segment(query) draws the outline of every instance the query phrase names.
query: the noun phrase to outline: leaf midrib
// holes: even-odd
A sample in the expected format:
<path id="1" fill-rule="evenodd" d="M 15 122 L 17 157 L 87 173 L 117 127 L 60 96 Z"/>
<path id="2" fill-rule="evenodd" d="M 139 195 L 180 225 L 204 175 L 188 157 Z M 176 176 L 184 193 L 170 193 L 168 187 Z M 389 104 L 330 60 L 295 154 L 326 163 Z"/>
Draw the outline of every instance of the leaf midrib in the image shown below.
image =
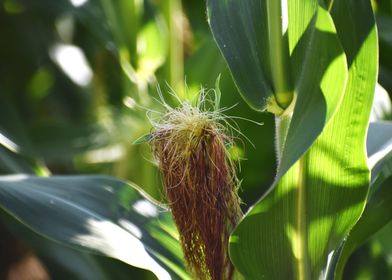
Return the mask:
<path id="1" fill-rule="evenodd" d="M 307 239 L 306 216 L 306 196 L 305 192 L 306 184 L 306 176 L 305 172 L 306 166 L 306 154 L 299 159 L 298 164 L 297 188 L 296 197 L 296 211 L 295 222 L 296 226 L 297 234 L 294 241 L 297 245 L 293 248 L 298 248 L 297 257 L 296 268 L 297 278 L 295 279 L 302 280 L 310 280 L 309 266 L 307 252 Z"/>

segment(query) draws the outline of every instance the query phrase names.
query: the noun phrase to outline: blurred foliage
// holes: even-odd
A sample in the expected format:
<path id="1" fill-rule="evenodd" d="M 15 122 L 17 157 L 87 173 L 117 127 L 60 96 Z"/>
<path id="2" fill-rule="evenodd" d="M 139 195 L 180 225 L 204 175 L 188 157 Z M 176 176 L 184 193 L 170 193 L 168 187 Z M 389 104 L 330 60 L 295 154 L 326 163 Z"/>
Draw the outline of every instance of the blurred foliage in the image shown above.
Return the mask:
<path id="1" fill-rule="evenodd" d="M 275 176 L 274 127 L 273 116 L 252 111 L 239 95 L 224 61 L 213 39 L 207 24 L 204 1 L 190 0 L 120 0 L 116 1 L 102 0 L 1 0 L 0 8 L 0 174 L 28 173 L 41 175 L 56 174 L 106 174 L 134 182 L 158 200 L 163 200 L 161 182 L 147 145 L 132 145 L 132 142 L 151 130 L 146 114 L 148 109 L 161 111 L 157 91 L 159 85 L 168 103 L 175 105 L 177 101 L 167 93 L 173 89 L 181 96 L 191 96 L 201 88 L 213 88 L 217 77 L 221 74 L 222 107 L 233 107 L 227 114 L 265 123 L 261 128 L 248 121 L 236 120 L 242 133 L 250 139 L 251 144 L 239 134 L 237 143 L 241 156 L 239 177 L 243 179 L 240 194 L 244 202 L 244 211 L 267 190 Z M 151 273 L 131 268 L 120 262 L 79 252 L 31 234 L 31 240 L 26 240 L 45 264 L 54 279 L 76 279 L 76 274 L 70 268 L 72 260 L 78 259 L 86 270 L 96 266 L 112 267 L 110 279 L 121 279 L 119 271 L 125 271 L 135 279 L 153 279 Z M 390 236 L 383 230 L 354 254 L 345 273 L 346 279 L 384 279 L 385 274 L 371 274 L 373 278 L 366 278 L 365 273 L 381 273 L 392 269 Z M 392 1 L 382 0 L 375 3 L 380 37 L 380 84 L 392 94 Z M 20 238 L 20 230 L 15 230 L 15 225 L 8 225 L 10 231 Z M 58 261 L 53 261 L 53 255 L 64 263 L 64 267 L 58 267 Z"/>
<path id="2" fill-rule="evenodd" d="M 202 88 L 213 88 L 217 77 L 221 73 L 222 106 L 232 108 L 226 113 L 264 123 L 259 130 L 255 124 L 241 120 L 236 120 L 242 133 L 248 136 L 254 147 L 239 134 L 237 142 L 241 157 L 239 178 L 247 178 L 242 182 L 241 193 L 245 208 L 252 204 L 270 185 L 275 175 L 274 132 L 273 116 L 251 111 L 240 97 L 208 28 L 204 3 L 199 1 L 163 1 L 151 0 L 91 1 L 3 0 L 0 5 L 0 136 L 0 174 L 26 173 L 42 175 L 53 174 L 106 174 L 132 181 L 141 186 L 153 197 L 163 200 L 159 175 L 146 145 L 132 145 L 133 141 L 151 130 L 146 114 L 148 109 L 162 111 L 158 98 L 157 89 L 159 85 L 168 103 L 175 105 L 177 101 L 168 94 L 172 87 L 181 96 L 194 94 Z M 58 267 L 58 261 L 54 262 L 50 252 L 57 252 L 58 259 L 73 259 L 78 255 L 81 262 L 88 262 L 89 256 L 42 239 L 25 241 L 31 244 L 41 244 L 33 248 L 42 259 L 52 276 L 64 275 L 64 267 Z M 104 263 L 106 258 L 97 261 Z"/>
<path id="3" fill-rule="evenodd" d="M 164 1 L 119 1 L 117 5 L 108 1 L 93 1 L 85 3 L 79 7 L 72 6 L 72 2 L 78 3 L 83 1 L 59 1 L 56 5 L 41 1 L 5 1 L 1 11 L 1 36 L 6 39 L 0 47 L 1 59 L 0 81 L 2 102 L 15 117 L 35 157 L 41 157 L 51 172 L 56 174 L 85 173 L 103 173 L 134 181 L 158 199 L 161 194 L 158 187 L 160 180 L 147 147 L 130 145 L 134 140 L 150 130 L 145 108 L 163 110 L 154 99 L 158 98 L 157 89 L 158 84 L 171 104 L 176 102 L 166 92 L 173 86 L 168 67 L 183 67 L 189 96 L 203 87 L 212 88 L 218 75 L 222 73 L 221 85 L 223 94 L 222 103 L 227 107 L 238 104 L 227 113 L 265 123 L 260 132 L 254 129 L 255 125 L 245 121 L 237 121 L 240 128 L 256 147 L 254 148 L 242 139 L 238 143 L 245 160 L 241 162 L 241 177 L 248 177 L 242 188 L 246 204 L 253 202 L 254 192 L 259 196 L 272 180 L 274 175 L 274 165 L 267 164 L 275 161 L 273 145 L 273 120 L 272 116 L 255 113 L 247 107 L 239 96 L 209 31 L 205 16 L 204 5 L 196 1 L 186 1 L 182 11 L 170 10 L 174 14 L 180 12 L 179 19 L 184 36 L 171 44 L 166 9 Z M 86 65 L 94 75 L 87 81 L 82 81 L 82 86 L 64 69 L 59 52 L 67 50 L 61 47 L 76 47 L 86 58 Z M 183 66 L 171 65 L 167 51 L 174 44 L 183 44 Z M 127 2 L 133 2 L 135 19 L 125 12 Z M 89 78 L 76 68 L 68 71 L 76 71 L 80 79 Z M 74 61 L 74 67 L 82 67 L 80 63 Z M 68 59 L 78 59 L 70 56 L 63 55 Z"/>

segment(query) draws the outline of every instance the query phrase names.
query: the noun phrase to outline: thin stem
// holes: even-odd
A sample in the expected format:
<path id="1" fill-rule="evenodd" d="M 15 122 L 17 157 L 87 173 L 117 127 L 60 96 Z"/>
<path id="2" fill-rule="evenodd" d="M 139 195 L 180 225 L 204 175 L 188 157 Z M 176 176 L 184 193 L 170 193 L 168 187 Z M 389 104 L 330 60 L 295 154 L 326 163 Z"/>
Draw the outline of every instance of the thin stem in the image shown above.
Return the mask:
<path id="1" fill-rule="evenodd" d="M 137 69 L 137 35 L 140 27 L 140 23 L 143 10 L 143 4 L 141 0 L 120 0 L 118 3 L 118 10 L 119 20 L 121 24 L 122 34 L 124 41 L 125 45 L 129 51 L 130 57 L 130 63 Z"/>
<path id="2" fill-rule="evenodd" d="M 328 11 L 330 12 L 332 9 L 334 2 L 334 0 L 329 0 L 327 2 L 329 1 L 328 6 Z"/>
<path id="3" fill-rule="evenodd" d="M 294 241 L 298 250 L 297 255 L 297 280 L 311 280 L 308 261 L 307 244 L 306 216 L 306 202 L 305 189 L 306 185 L 305 176 L 306 154 L 299 159 L 297 190 L 296 196 L 297 200 L 296 213 L 296 230 L 297 234 Z"/>
<path id="4" fill-rule="evenodd" d="M 164 9 L 164 14 L 166 22 L 168 27 L 169 35 L 169 59 L 167 64 L 167 68 L 168 80 L 170 83 L 170 85 L 183 100 L 184 95 L 184 80 L 183 37 L 182 10 L 182 4 L 180 0 L 171 0 L 169 1 L 163 1 Z"/>
<path id="5" fill-rule="evenodd" d="M 268 24 L 269 36 L 270 64 L 276 100 L 279 105 L 283 108 L 287 108 L 290 104 L 293 98 L 293 94 L 290 83 L 288 57 L 289 59 L 288 42 L 287 37 L 283 36 L 282 31 L 282 11 L 281 0 L 268 0 L 267 4 Z"/>

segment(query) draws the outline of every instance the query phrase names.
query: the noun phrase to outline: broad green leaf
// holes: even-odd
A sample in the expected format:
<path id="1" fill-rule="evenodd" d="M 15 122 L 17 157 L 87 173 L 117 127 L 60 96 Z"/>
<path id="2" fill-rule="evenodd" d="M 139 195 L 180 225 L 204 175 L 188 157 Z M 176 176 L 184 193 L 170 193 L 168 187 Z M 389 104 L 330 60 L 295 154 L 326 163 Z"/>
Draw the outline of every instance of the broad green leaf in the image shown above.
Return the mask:
<path id="1" fill-rule="evenodd" d="M 150 270 L 160 279 L 190 279 L 183 266 L 181 249 L 177 237 L 177 232 L 169 214 L 155 205 L 142 195 L 131 185 L 109 177 L 93 176 L 84 176 L 54 177 L 44 178 L 19 175 L 21 176 L 6 176 L 0 177 L 0 207 L 7 213 L 39 234 L 56 242 L 82 250 L 114 258 L 136 267 Z"/>
<path id="2" fill-rule="evenodd" d="M 314 11 L 309 1 L 293 0 L 288 2 L 289 18 L 294 23 L 289 22 L 290 49 L 292 49 L 292 68 L 296 79 L 295 88 L 295 93 L 298 97 L 282 151 L 280 164 L 277 177 L 281 177 L 299 158 L 312 144 L 335 113 L 342 99 L 347 80 L 347 65 L 345 56 L 336 33 L 335 27 L 329 14 L 325 9 L 318 7 L 317 13 L 313 14 L 312 19 L 306 20 L 306 14 L 297 11 Z"/>
<path id="3" fill-rule="evenodd" d="M 359 1 L 335 0 L 332 10 L 332 14 L 338 35 L 346 55 L 349 68 L 349 77 L 342 101 L 337 112 L 332 114 L 331 120 L 311 147 L 292 167 L 287 172 L 281 167 L 277 182 L 266 196 L 250 210 L 231 236 L 230 245 L 231 257 L 237 269 L 248 279 L 324 279 L 329 255 L 337 250 L 342 241 L 359 218 L 364 208 L 370 177 L 365 150 L 365 138 L 377 74 L 377 36 L 371 6 L 367 1 Z M 300 106 L 306 106 L 298 99 L 283 153 L 282 164 L 290 154 L 287 153 L 290 140 L 290 130 L 296 133 L 303 131 L 294 131 L 295 115 L 301 115 Z M 321 14 L 321 23 L 327 23 L 328 14 L 323 9 L 319 9 L 316 21 L 316 27 Z M 338 93 L 331 91 L 325 91 L 326 98 Z M 297 137 L 306 138 L 308 134 L 304 132 Z M 313 115 L 312 121 L 317 121 L 317 115 Z M 325 30 L 332 30 L 329 25 Z M 329 83 L 335 82 L 330 79 Z"/>
<path id="4" fill-rule="evenodd" d="M 345 56 L 336 34 L 334 25 L 327 11 L 319 6 L 316 0 L 311 1 L 287 0 L 287 7 L 283 8 L 283 29 L 288 24 L 287 32 L 282 37 L 283 42 L 287 41 L 289 56 L 289 64 L 282 75 L 288 76 L 291 81 L 293 94 L 297 97 L 294 113 L 286 139 L 277 144 L 280 150 L 284 150 L 280 165 L 278 178 L 284 174 L 290 167 L 310 146 L 317 137 L 336 111 L 341 100 L 347 79 L 347 68 Z M 267 16 L 268 1 L 254 0 L 250 1 L 240 1 L 208 0 L 208 12 L 211 29 L 220 49 L 228 64 L 234 79 L 244 99 L 254 108 L 258 110 L 265 109 L 266 101 L 276 92 L 271 73 L 274 63 L 278 63 L 281 58 L 277 57 L 275 61 L 269 61 L 270 57 L 274 51 L 268 43 L 273 37 L 268 31 L 272 23 Z M 282 157 L 280 151 L 278 157 Z"/>
<path id="5" fill-rule="evenodd" d="M 22 244 L 30 249 L 37 255 L 44 265 L 51 278 L 58 280 L 78 279 L 105 280 L 125 280 L 134 277 L 138 279 L 146 279 L 144 276 L 151 276 L 147 279 L 156 279 L 151 272 L 128 265 L 118 260 L 111 258 L 78 250 L 58 243 L 39 235 L 9 215 L 0 210 L 0 218 L 1 222 L 0 226 L 3 239 L 5 233 L 11 234 L 14 239 L 22 241 Z"/>
<path id="6" fill-rule="evenodd" d="M 392 173 L 392 122 L 377 122 L 375 123 L 370 123 L 367 140 L 368 161 L 372 172 L 372 184 L 365 210 L 357 224 L 353 228 L 345 241 L 342 245 L 342 250 L 338 254 L 334 256 L 336 265 L 331 273 L 335 275 L 335 279 L 342 279 L 344 268 L 350 255 L 371 236 L 392 220 L 392 196 L 391 187 L 392 181 L 391 177 Z"/>
<path id="7" fill-rule="evenodd" d="M 270 53 L 268 42 L 267 10 L 266 1 L 253 0 L 249 1 L 217 0 L 210 0 L 207 2 L 209 23 L 215 39 L 228 64 L 234 79 L 241 93 L 246 101 L 254 108 L 258 110 L 264 110 L 266 99 L 273 94 L 269 57 Z"/>

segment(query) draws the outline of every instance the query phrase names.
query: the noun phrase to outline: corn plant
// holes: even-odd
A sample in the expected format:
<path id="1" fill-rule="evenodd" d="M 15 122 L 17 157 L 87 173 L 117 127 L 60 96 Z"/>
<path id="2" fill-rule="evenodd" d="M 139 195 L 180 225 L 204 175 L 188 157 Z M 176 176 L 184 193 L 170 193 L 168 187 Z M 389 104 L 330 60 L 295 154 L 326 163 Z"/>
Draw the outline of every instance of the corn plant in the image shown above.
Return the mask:
<path id="1" fill-rule="evenodd" d="M 185 62 L 183 31 L 185 24 L 180 25 L 182 6 L 200 6 L 176 0 L 164 1 L 59 1 L 59 6 L 40 0 L 35 3 L 5 1 L 4 8 L 9 14 L 19 14 L 33 6 L 47 16 L 64 11 L 102 45 L 89 59 L 94 66 L 94 78 L 88 88 L 80 81 L 83 93 L 93 93 L 87 115 L 94 117 L 94 126 L 81 128 L 86 135 L 81 158 L 80 151 L 66 151 L 63 144 L 55 146 L 55 154 L 48 155 L 44 146 L 38 154 L 32 146 L 52 143 L 39 135 L 44 129 L 29 134 L 5 94 L 0 105 L 0 184 L 0 230 L 10 232 L 37 253 L 54 279 L 207 279 L 216 280 L 239 279 L 343 279 L 351 255 L 375 233 L 390 222 L 392 217 L 391 164 L 392 139 L 391 102 L 386 91 L 377 82 L 377 77 L 388 90 L 392 89 L 392 68 L 390 63 L 392 6 L 388 1 L 350 0 L 207 0 L 206 7 L 210 36 L 199 52 Z M 240 168 L 235 151 L 249 145 L 251 134 L 274 142 L 277 167 L 268 189 L 250 190 L 250 174 Z M 49 94 L 33 85 L 53 83 L 55 72 L 41 66 L 25 84 L 35 97 Z M 93 169 L 87 155 L 114 147 L 127 150 L 121 159 L 107 161 L 102 169 Z M 257 118 L 274 116 L 274 136 L 266 132 L 269 124 L 242 129 L 241 121 L 243 112 Z M 229 86 L 232 79 L 242 98 L 249 106 L 230 118 L 230 110 L 219 103 L 229 106 L 235 90 Z M 58 156 L 80 164 L 74 175 L 57 175 Z M 199 90 L 196 79 L 188 75 L 186 87 L 183 73 L 199 75 L 216 87 L 211 91 Z M 165 79 L 176 94 L 166 94 L 164 86 L 156 103 L 157 87 Z M 249 146 L 249 157 L 265 159 Z M 59 32 L 61 44 L 69 44 L 66 33 Z M 120 93 L 110 94 L 112 83 L 111 78 Z M 53 47 L 50 54 L 55 64 L 59 64 Z M 113 175 L 80 175 L 92 171 Z M 266 162 L 262 167 L 274 170 L 274 163 Z M 2 80 L 4 91 L 14 89 Z M 116 70 L 103 67 L 111 61 Z M 86 52 L 96 47 L 87 43 Z M 376 29 L 375 9 L 380 32 Z M 248 190 L 253 199 L 245 198 Z M 214 73 L 215 64 L 222 66 Z M 61 125 L 57 132 L 67 129 Z"/>

